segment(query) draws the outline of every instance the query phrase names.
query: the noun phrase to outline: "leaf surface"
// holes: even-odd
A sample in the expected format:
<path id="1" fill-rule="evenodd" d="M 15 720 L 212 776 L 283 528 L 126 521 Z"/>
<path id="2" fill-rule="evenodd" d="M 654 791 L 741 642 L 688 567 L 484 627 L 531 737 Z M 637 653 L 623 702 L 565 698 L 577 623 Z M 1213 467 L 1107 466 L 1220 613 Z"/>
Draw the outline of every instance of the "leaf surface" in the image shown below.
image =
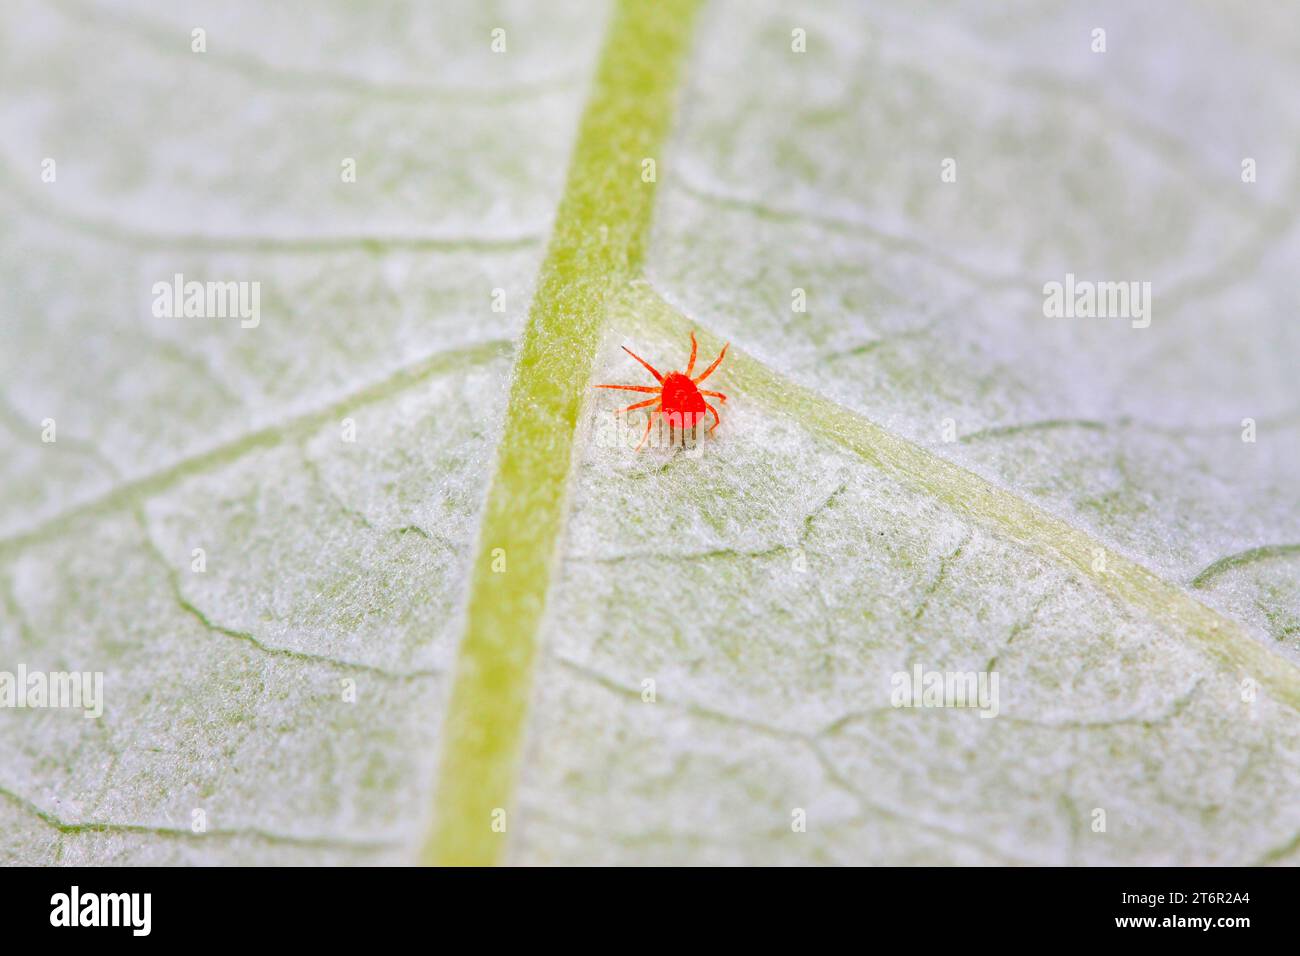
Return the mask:
<path id="1" fill-rule="evenodd" d="M 104 718 L 64 710 L 0 709 L 0 860 L 7 862 L 1295 863 L 1300 822 L 1300 513 L 1296 323 L 1288 320 L 1300 187 L 1295 117 L 1275 91 L 1295 88 L 1300 35 L 1284 6 L 1104 7 L 944 5 L 619 3 L 595 16 L 590 5 L 341 6 L 299 17 L 253 4 L 96 4 L 19 4 L 0 21 L 0 335 L 0 667 L 105 672 Z M 591 382 L 646 382 L 623 343 L 664 369 L 683 366 L 692 328 L 706 358 L 734 342 L 711 387 L 727 393 L 721 429 L 696 452 L 633 451 L 608 438 L 615 393 L 590 393 Z M 261 281 L 262 324 L 151 316 L 149 287 L 174 275 Z M 1152 282 L 1152 323 L 1044 317 L 1042 285 L 1065 276 Z M 999 710 L 891 707 L 893 675 L 922 670 L 997 673 Z M 1107 25 L 1110 52 L 1088 50 L 1095 24 Z M 207 29 L 208 53 L 189 51 L 194 26 Z M 1258 182 L 1240 181 L 1242 157 L 1258 160 Z M 58 159 L 57 182 L 40 181 L 43 158 Z M 496 26 L 507 29 L 507 54 L 488 47 Z M 357 182 L 340 182 L 343 158 L 357 159 Z M 791 51 L 792 28 L 807 30 L 808 52 Z"/>

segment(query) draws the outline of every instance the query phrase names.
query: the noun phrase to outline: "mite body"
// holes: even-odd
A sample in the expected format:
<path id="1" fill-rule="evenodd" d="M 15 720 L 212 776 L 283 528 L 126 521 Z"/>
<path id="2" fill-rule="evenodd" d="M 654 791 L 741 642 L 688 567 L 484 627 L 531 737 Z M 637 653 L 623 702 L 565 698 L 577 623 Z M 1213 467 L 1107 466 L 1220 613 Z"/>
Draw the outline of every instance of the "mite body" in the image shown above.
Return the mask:
<path id="1" fill-rule="evenodd" d="M 720 392 L 704 390 L 697 387 L 716 370 L 725 356 L 728 345 L 724 345 L 718 356 L 700 375 L 692 377 L 698 349 L 693 331 L 690 336 L 691 352 L 685 372 L 674 371 L 664 375 L 624 345 L 623 349 L 652 374 L 659 384 L 655 387 L 617 384 L 599 384 L 594 387 L 600 388 L 650 393 L 653 397 L 619 409 L 617 413 L 624 413 L 642 408 L 650 408 L 645 432 L 637 446 L 638 451 L 645 444 L 656 417 L 661 415 L 667 418 L 671 430 L 677 427 L 692 428 L 707 414 L 711 414 L 715 420 L 708 430 L 710 436 L 720 423 L 719 412 L 705 397 L 713 397 L 724 403 L 727 397 Z"/>

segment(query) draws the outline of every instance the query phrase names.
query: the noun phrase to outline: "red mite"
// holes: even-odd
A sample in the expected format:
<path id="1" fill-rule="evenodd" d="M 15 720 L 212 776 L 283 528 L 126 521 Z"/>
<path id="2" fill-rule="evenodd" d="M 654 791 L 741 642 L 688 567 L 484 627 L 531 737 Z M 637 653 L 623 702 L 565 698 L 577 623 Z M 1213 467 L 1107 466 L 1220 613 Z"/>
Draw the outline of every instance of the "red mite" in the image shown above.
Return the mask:
<path id="1" fill-rule="evenodd" d="M 648 437 L 656 415 L 665 415 L 672 429 L 679 425 L 692 428 L 705 416 L 706 410 L 716 419 L 707 432 L 711 435 L 721 422 L 717 411 L 703 396 L 710 396 L 725 402 L 727 397 L 721 392 L 702 390 L 697 387 L 719 366 L 725 356 L 729 343 L 725 344 L 716 359 L 698 376 L 691 378 L 698 349 L 693 331 L 690 335 L 691 351 L 685 372 L 672 372 L 664 375 L 625 346 L 624 350 L 649 371 L 660 384 L 656 387 L 614 384 L 601 384 L 593 387 L 649 393 L 657 396 L 617 410 L 621 413 L 652 406 L 647 422 L 646 430 L 635 449 L 640 450 Z"/>

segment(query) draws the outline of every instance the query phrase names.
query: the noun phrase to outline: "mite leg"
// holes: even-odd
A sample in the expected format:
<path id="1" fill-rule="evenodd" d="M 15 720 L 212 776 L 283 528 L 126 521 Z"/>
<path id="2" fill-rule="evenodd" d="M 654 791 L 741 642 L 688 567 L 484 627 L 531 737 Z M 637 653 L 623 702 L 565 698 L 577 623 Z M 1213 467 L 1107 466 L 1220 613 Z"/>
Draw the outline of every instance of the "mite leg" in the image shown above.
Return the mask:
<path id="1" fill-rule="evenodd" d="M 664 376 L 646 361 L 626 347 L 622 346 L 623 350 L 625 351 L 648 370 L 660 383 L 664 383 Z"/>
<path id="2" fill-rule="evenodd" d="M 710 404 L 706 402 L 705 404 L 708 411 L 712 414 L 715 419 L 714 423 L 708 430 L 708 434 L 712 434 L 716 428 L 720 425 L 720 417 L 716 409 Z"/>
<path id="3" fill-rule="evenodd" d="M 632 404 L 616 411 L 616 414 L 624 413 L 653 405 L 659 402 L 659 398 L 655 397 L 644 401 Z"/>
<path id="4" fill-rule="evenodd" d="M 651 428 L 653 424 L 657 409 L 651 411 L 648 416 L 646 429 L 642 437 L 635 450 L 639 451 L 645 443 L 649 436 Z"/>
<path id="5" fill-rule="evenodd" d="M 707 369 L 699 376 L 691 380 L 697 384 L 708 378 L 711 373 L 715 370 L 722 361 L 725 356 L 729 343 L 723 345 L 723 347 L 719 355 Z"/>

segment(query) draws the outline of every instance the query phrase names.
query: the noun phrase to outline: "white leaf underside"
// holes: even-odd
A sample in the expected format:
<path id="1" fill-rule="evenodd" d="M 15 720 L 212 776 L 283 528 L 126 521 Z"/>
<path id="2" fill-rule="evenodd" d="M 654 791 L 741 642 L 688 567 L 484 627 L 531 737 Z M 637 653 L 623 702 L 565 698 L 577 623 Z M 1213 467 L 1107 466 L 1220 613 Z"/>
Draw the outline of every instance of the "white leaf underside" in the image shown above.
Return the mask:
<path id="1" fill-rule="evenodd" d="M 252 5 L 83 4 L 20 4 L 0 21 L 0 164 L 0 430 L 0 668 L 104 669 L 109 705 L 100 722 L 59 710 L 0 711 L 0 862 L 406 862 L 425 832 L 466 582 L 521 329 L 605 21 L 586 6 L 506 7 L 512 53 L 491 57 L 477 4 L 431 13 L 361 8 L 285 18 Z M 1061 520 L 1212 608 L 1300 684 L 1297 328 L 1289 318 L 1300 174 L 1293 150 L 1300 118 L 1278 92 L 1296 87 L 1300 32 L 1284 8 L 1042 6 L 873 9 L 710 3 L 698 24 L 673 135 L 663 158 L 646 274 L 652 287 L 703 331 L 735 342 L 762 364 Z M 1053 552 L 834 443 L 772 394 L 728 387 L 723 426 L 698 457 L 607 448 L 579 436 L 558 568 L 550 592 L 507 857 L 511 863 L 1294 863 L 1300 748 L 1295 709 L 1272 692 L 1243 705 L 1240 674 L 1149 607 L 1136 607 Z M 147 289 L 175 272 L 262 280 L 263 325 L 149 318 Z M 1043 318 L 1041 285 L 1065 274 L 1153 281 L 1153 324 Z M 929 670 L 998 670 L 1002 712 L 890 708 L 889 676 L 919 663 Z M 621 343 L 668 367 L 685 361 L 684 337 L 634 309 L 613 309 L 593 381 L 642 381 Z M 339 187 L 338 157 L 358 156 L 359 182 Z M 194 23 L 210 31 L 206 60 L 187 51 Z M 809 53 L 789 53 L 791 22 L 809 30 Z M 1107 25 L 1111 52 L 1087 51 L 1094 24 Z M 42 157 L 59 157 L 58 185 L 39 182 Z M 958 184 L 938 183 L 944 156 L 958 158 Z M 38 441 L 45 416 L 60 422 L 56 446 Z M 1259 182 L 1239 182 L 1245 155 L 1259 160 Z M 792 288 L 808 290 L 808 313 L 790 312 Z M 339 679 L 356 680 L 358 703 L 340 702 Z M 508 312 L 489 311 L 494 287 L 508 289 Z M 188 571 L 195 546 L 207 549 L 208 572 Z M 338 440 L 341 418 L 357 421 L 357 443 Z M 209 832 L 190 832 L 192 809 L 206 809 Z M 1241 442 L 1243 417 L 1258 420 L 1258 442 Z M 791 809 L 807 810 L 808 832 L 791 832 Z M 1091 832 L 1093 808 L 1107 809 L 1108 832 Z"/>

